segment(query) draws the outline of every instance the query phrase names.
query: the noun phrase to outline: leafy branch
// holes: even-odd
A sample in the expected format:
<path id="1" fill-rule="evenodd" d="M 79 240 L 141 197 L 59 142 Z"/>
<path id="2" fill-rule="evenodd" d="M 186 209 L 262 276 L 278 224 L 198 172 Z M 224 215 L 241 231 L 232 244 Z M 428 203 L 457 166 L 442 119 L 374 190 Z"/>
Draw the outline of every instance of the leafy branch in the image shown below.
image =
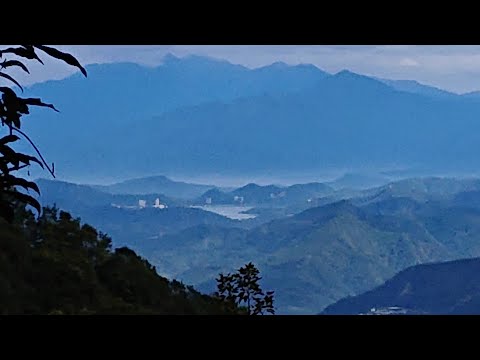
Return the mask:
<path id="1" fill-rule="evenodd" d="M 221 273 L 217 279 L 217 291 L 215 295 L 223 301 L 228 311 L 234 313 L 238 309 L 244 309 L 248 315 L 262 315 L 266 313 L 275 314 L 274 305 L 274 291 L 267 291 L 264 293 L 259 284 L 260 279 L 259 271 L 252 262 L 238 269 L 236 273 L 224 275 Z"/>
<path id="2" fill-rule="evenodd" d="M 50 168 L 34 142 L 21 128 L 21 120 L 24 115 L 30 114 L 30 106 L 46 107 L 58 112 L 53 104 L 45 103 L 40 98 L 22 98 L 17 95 L 13 88 L 6 86 L 0 86 L 1 97 L 0 102 L 0 124 L 7 127 L 8 134 L 0 138 L 0 216 L 11 222 L 14 216 L 14 207 L 19 203 L 33 206 L 40 213 L 41 207 L 37 200 L 31 196 L 18 191 L 17 187 L 23 187 L 26 191 L 33 190 L 40 195 L 40 190 L 35 183 L 13 175 L 12 173 L 30 166 L 33 161 L 45 170 L 45 167 L 54 178 L 54 163 Z M 86 78 L 87 73 L 75 57 L 52 47 L 41 45 L 21 45 L 0 50 L 0 59 L 4 59 L 0 63 L 0 77 L 18 87 L 23 94 L 23 88 L 19 82 L 5 71 L 14 68 L 19 68 L 30 75 L 27 65 L 19 59 L 33 60 L 44 64 L 36 52 L 37 49 L 49 56 L 62 61 L 67 64 L 78 68 Z M 32 146 L 40 160 L 37 157 L 15 151 L 9 144 L 19 141 L 20 139 L 14 132 L 19 134 Z"/>
<path id="3" fill-rule="evenodd" d="M 39 161 L 39 163 L 42 168 L 46 167 L 49 172 L 52 176 L 54 178 L 55 178 L 54 169 L 54 165 L 52 162 L 52 168 L 49 167 L 38 148 L 34 143 L 28 136 L 27 134 L 26 134 L 22 131 L 16 128 L 13 128 L 13 130 L 19 133 L 23 136 L 25 137 L 25 138 L 32 146 L 33 147 L 40 158 L 42 162 L 41 164 Z"/>

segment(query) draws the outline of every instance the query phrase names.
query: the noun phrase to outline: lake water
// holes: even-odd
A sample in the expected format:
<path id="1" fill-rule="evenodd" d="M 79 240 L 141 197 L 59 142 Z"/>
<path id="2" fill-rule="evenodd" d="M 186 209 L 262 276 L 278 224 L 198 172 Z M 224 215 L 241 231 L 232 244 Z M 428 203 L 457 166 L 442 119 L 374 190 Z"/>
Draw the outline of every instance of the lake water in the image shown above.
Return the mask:
<path id="1" fill-rule="evenodd" d="M 201 209 L 207 211 L 213 212 L 232 219 L 239 220 L 243 220 L 255 218 L 258 215 L 252 214 L 242 214 L 241 211 L 246 211 L 252 209 L 252 207 L 243 206 L 221 205 L 205 205 L 203 206 L 192 206 L 192 207 Z"/>

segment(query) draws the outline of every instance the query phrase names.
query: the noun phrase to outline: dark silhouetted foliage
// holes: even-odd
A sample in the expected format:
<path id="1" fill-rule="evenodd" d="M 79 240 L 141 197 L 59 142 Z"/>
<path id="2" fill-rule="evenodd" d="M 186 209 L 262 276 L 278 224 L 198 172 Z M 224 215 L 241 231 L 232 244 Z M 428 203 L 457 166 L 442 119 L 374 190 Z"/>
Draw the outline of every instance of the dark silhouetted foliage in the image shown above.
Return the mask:
<path id="1" fill-rule="evenodd" d="M 249 315 L 262 315 L 266 313 L 274 314 L 275 312 L 273 304 L 274 300 L 274 291 L 267 291 L 264 293 L 259 284 L 260 279 L 259 270 L 251 262 L 238 269 L 236 273 L 224 275 L 221 273 L 217 279 L 217 291 L 215 295 L 223 301 L 228 312 L 232 312 L 239 311 L 236 309 L 241 309 Z"/>
<path id="2" fill-rule="evenodd" d="M 30 205 L 40 212 L 42 207 L 34 197 L 17 191 L 17 187 L 21 187 L 27 190 L 32 190 L 39 193 L 39 188 L 35 183 L 13 175 L 17 171 L 36 163 L 47 170 L 54 176 L 54 163 L 50 168 L 36 146 L 26 133 L 21 130 L 21 118 L 30 113 L 29 106 L 46 107 L 58 111 L 52 104 L 44 103 L 40 98 L 23 98 L 18 96 L 12 87 L 0 86 L 1 97 L 0 102 L 0 121 L 2 126 L 7 128 L 8 134 L 0 138 L 0 216 L 9 222 L 13 221 L 15 204 L 19 202 Z M 0 77 L 17 86 L 23 93 L 23 88 L 15 78 L 5 72 L 12 67 L 17 67 L 29 74 L 28 67 L 20 60 L 10 58 L 14 57 L 38 61 L 43 63 L 34 49 L 39 49 L 49 56 L 60 60 L 70 65 L 77 67 L 87 77 L 86 71 L 73 56 L 50 47 L 42 45 L 21 45 L 0 50 L 0 71 Z M 17 152 L 10 146 L 21 139 L 17 134 L 26 139 L 36 151 L 38 157 Z"/>
<path id="3" fill-rule="evenodd" d="M 0 314 L 211 314 L 226 314 L 223 302 L 217 298 L 201 294 L 193 288 L 175 280 L 171 281 L 158 275 L 154 267 L 147 261 L 128 248 L 121 248 L 111 251 L 111 239 L 106 235 L 72 217 L 69 213 L 52 208 L 43 208 L 42 213 L 37 219 L 32 212 L 18 205 L 12 224 L 0 217 Z"/>

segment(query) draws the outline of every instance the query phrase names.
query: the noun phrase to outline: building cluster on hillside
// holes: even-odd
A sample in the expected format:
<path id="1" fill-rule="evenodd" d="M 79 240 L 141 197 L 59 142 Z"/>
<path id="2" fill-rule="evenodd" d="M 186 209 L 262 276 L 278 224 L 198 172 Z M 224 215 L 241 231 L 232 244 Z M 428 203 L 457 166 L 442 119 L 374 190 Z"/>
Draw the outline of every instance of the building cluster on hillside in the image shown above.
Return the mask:
<path id="1" fill-rule="evenodd" d="M 234 196 L 234 197 L 233 201 L 235 202 L 239 202 L 237 203 L 243 204 L 244 200 L 244 197 L 242 196 Z"/>
<path id="2" fill-rule="evenodd" d="M 403 308 L 394 306 L 393 307 L 375 308 L 371 308 L 369 312 L 358 314 L 361 315 L 405 315 L 409 313 L 408 309 Z"/>
<path id="3" fill-rule="evenodd" d="M 270 193 L 270 198 L 274 199 L 275 198 L 282 198 L 286 196 L 286 192 L 284 191 L 280 192 L 275 194 L 276 193 Z"/>
<path id="4" fill-rule="evenodd" d="M 242 196 L 234 196 L 233 199 L 233 203 L 239 204 L 242 205 L 244 204 L 244 197 Z M 212 197 L 206 197 L 205 200 L 205 204 L 208 205 L 213 205 L 214 201 L 213 201 Z"/>
<path id="5" fill-rule="evenodd" d="M 147 200 L 141 199 L 139 199 L 137 205 L 135 206 L 120 205 L 116 204 L 112 204 L 110 205 L 117 208 L 136 209 L 143 209 L 149 207 L 150 207 L 147 202 Z M 159 209 L 165 209 L 169 207 L 165 204 L 161 203 L 159 198 L 157 198 L 154 203 L 151 207 Z"/>
<path id="6" fill-rule="evenodd" d="M 160 199 L 158 198 L 154 201 L 153 208 L 164 209 L 165 209 L 169 206 L 160 203 Z M 147 202 L 147 201 L 142 199 L 138 201 L 138 207 L 140 208 L 144 208 L 148 207 Z"/>

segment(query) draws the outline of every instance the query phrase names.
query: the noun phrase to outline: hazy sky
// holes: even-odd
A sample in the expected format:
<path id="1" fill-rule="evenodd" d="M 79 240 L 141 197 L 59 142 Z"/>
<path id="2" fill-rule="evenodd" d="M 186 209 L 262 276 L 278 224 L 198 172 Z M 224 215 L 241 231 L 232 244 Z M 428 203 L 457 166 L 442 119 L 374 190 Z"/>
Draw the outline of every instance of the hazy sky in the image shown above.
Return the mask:
<path id="1" fill-rule="evenodd" d="M 66 45 L 58 47 L 73 54 L 84 64 L 128 61 L 153 66 L 161 64 L 163 56 L 168 52 L 180 57 L 192 54 L 205 55 L 226 60 L 249 67 L 257 67 L 280 61 L 290 64 L 311 63 L 328 72 L 334 73 L 346 69 L 363 74 L 393 79 L 410 79 L 458 93 L 480 90 L 480 46 L 454 45 L 435 46 L 399 45 L 383 45 L 327 46 L 313 45 L 309 46 L 283 45 L 156 45 L 149 46 L 143 45 Z M 32 66 L 31 76 L 19 78 L 25 84 L 52 79 L 64 78 L 74 70 L 61 63 L 49 63 L 41 72 L 38 65 Z"/>

